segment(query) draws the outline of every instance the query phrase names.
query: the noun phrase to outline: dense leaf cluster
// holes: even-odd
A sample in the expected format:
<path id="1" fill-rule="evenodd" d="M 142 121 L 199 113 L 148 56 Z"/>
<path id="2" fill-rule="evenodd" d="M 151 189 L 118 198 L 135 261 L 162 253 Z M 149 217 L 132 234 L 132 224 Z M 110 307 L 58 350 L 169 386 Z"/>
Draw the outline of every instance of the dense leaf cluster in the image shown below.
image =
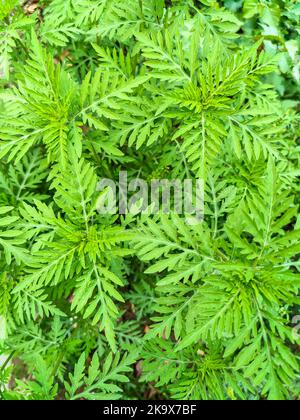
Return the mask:
<path id="1" fill-rule="evenodd" d="M 131 0 L 48 0 L 34 1 L 0 0 L 0 353 L 0 394 L 2 399 L 145 399 L 149 398 L 200 399 L 293 399 L 299 397 L 299 341 L 292 318 L 299 314 L 299 265 L 300 243 L 299 190 L 299 85 L 300 7 L 297 1 Z M 205 216 L 202 224 L 190 225 L 178 214 L 138 215 L 102 215 L 97 212 L 97 182 L 103 177 L 117 181 L 121 170 L 126 170 L 130 179 L 204 179 L 205 191 Z"/>

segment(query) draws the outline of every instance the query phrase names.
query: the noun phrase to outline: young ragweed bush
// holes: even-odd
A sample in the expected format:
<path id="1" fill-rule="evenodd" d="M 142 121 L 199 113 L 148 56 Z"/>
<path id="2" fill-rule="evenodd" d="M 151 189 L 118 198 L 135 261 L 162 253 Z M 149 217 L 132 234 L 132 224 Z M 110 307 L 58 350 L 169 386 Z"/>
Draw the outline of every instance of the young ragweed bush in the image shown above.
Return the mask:
<path id="1" fill-rule="evenodd" d="M 299 127 L 299 8 L 296 1 L 255 1 L 71 0 L 24 1 L 0 0 L 0 309 L 1 347 L 0 394 L 2 399 L 162 399 L 296 399 L 299 395 L 299 340 L 294 323 L 299 310 Z M 205 191 L 205 214 L 203 222 L 192 226 L 179 214 L 142 215 L 99 214 L 97 182 L 106 177 L 118 182 L 120 170 L 127 171 L 129 178 L 203 179 Z"/>

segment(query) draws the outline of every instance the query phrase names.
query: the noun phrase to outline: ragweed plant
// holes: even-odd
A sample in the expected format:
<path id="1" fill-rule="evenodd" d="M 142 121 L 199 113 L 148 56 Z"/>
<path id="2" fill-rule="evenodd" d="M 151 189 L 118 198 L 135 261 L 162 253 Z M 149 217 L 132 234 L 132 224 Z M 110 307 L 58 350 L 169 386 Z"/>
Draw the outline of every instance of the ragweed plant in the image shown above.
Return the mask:
<path id="1" fill-rule="evenodd" d="M 49 0 L 33 1 L 0 0 L 0 341 L 0 399 L 131 399 L 164 398 L 201 400 L 294 399 L 299 396 L 299 337 L 294 333 L 293 319 L 299 312 L 299 260 L 300 249 L 299 186 L 299 5 L 295 0 L 276 1 L 110 0 Z M 205 191 L 205 214 L 202 223 L 192 224 L 174 211 L 169 214 L 120 214 L 116 211 L 100 215 L 98 183 L 103 178 L 118 182 L 120 172 L 126 169 L 129 179 L 202 179 Z"/>

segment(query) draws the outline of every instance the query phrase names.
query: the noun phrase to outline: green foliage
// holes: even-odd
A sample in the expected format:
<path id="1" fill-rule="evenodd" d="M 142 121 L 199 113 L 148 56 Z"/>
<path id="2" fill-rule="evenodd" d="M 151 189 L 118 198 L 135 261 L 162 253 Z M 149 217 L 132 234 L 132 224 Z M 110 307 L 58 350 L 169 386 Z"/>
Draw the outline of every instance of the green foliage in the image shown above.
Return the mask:
<path id="1" fill-rule="evenodd" d="M 85 356 L 83 353 L 76 365 L 75 364 L 74 375 L 70 374 L 70 380 L 71 384 L 66 384 L 67 398 L 71 400 L 74 400 L 82 398 L 87 399 L 119 399 L 122 389 L 116 384 L 121 383 L 128 382 L 128 378 L 123 374 L 131 371 L 130 365 L 135 361 L 136 356 L 133 352 L 129 357 L 126 353 L 121 360 L 119 353 L 114 357 L 111 352 L 106 359 L 103 366 L 103 371 L 99 375 L 99 370 L 100 364 L 98 355 L 95 353 L 90 364 L 88 371 L 88 375 L 84 377 L 84 368 Z M 77 390 L 81 388 L 84 383 L 85 385 L 85 390 L 81 393 L 76 393 Z"/>
<path id="2" fill-rule="evenodd" d="M 159 399 L 214 400 L 286 400 L 299 398 L 299 339 L 293 330 L 293 317 L 299 314 L 299 256 L 300 252 L 299 173 L 299 5 L 293 0 L 275 1 L 111 0 L 47 0 L 25 4 L 14 0 L 0 1 L 0 398 L 19 400 L 143 399 L 149 395 Z M 136 215 L 99 214 L 97 184 L 103 177 L 119 182 L 119 171 L 127 170 L 128 179 L 204 179 L 205 213 L 203 223 L 191 224 L 179 214 Z"/>

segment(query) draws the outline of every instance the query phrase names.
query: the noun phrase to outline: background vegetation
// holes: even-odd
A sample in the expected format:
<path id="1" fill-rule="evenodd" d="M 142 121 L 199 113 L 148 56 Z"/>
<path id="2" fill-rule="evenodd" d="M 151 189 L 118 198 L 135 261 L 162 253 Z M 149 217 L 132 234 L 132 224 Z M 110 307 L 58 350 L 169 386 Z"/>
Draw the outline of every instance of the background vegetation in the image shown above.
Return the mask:
<path id="1" fill-rule="evenodd" d="M 187 0 L 50 0 L 32 1 L 0 0 L 0 287 L 1 343 L 0 394 L 2 399 L 295 399 L 299 397 L 299 341 L 293 331 L 293 317 L 299 314 L 299 157 L 300 3 L 292 0 L 199 1 Z M 204 178 L 206 193 L 206 213 L 203 225 L 189 226 L 176 214 L 149 217 L 98 215 L 96 181 L 105 176 L 117 180 L 119 170 L 128 170 L 130 178 Z"/>

